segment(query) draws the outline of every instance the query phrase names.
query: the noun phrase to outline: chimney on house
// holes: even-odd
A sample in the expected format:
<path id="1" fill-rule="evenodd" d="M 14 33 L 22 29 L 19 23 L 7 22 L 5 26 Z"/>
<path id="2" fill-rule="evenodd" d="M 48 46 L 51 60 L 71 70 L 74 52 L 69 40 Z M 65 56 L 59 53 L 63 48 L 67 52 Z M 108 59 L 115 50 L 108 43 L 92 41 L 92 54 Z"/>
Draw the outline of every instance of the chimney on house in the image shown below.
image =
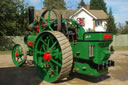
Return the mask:
<path id="1" fill-rule="evenodd" d="M 42 7 L 43 10 L 47 8 L 46 7 Z"/>
<path id="2" fill-rule="evenodd" d="M 89 4 L 86 4 L 85 7 L 87 10 L 90 10 L 90 8 Z"/>

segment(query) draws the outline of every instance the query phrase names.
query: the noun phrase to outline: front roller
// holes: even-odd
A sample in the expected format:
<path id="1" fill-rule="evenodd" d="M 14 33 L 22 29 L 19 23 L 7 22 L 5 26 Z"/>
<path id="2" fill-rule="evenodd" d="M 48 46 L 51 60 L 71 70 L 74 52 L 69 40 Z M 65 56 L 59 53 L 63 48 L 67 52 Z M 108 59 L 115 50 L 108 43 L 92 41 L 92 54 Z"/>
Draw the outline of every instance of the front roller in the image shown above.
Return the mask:
<path id="1" fill-rule="evenodd" d="M 70 72 L 72 68 L 73 59 L 72 50 L 72 49 L 69 42 L 65 36 L 61 33 L 56 31 L 46 31 L 48 32 L 43 32 L 37 37 L 34 47 L 34 58 L 33 56 L 34 60 L 35 66 L 39 75 L 46 81 L 49 82 L 57 82 L 55 81 L 65 78 L 63 77 L 67 77 Z"/>
<path id="2" fill-rule="evenodd" d="M 27 59 L 27 49 L 25 48 L 26 47 L 21 44 L 16 44 L 13 48 L 12 53 L 12 57 L 13 63 L 17 66 L 22 66 L 25 62 Z"/>

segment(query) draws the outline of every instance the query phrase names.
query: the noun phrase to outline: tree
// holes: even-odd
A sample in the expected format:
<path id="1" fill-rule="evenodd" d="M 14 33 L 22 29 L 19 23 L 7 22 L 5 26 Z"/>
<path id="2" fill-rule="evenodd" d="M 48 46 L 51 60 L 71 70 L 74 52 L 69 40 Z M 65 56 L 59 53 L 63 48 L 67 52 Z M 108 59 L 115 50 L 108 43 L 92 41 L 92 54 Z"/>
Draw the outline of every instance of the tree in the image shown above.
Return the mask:
<path id="1" fill-rule="evenodd" d="M 85 6 L 84 0 L 81 0 L 79 4 L 78 3 L 78 8 L 82 7 L 86 7 Z"/>
<path id="2" fill-rule="evenodd" d="M 127 24 L 121 32 L 121 34 L 128 34 L 128 27 Z"/>
<path id="3" fill-rule="evenodd" d="M 27 18 L 25 4 L 24 5 L 24 0 L 1 0 L 0 7 L 1 8 L 0 13 L 0 35 L 10 35 L 8 36 L 16 35 L 20 35 L 24 34 L 24 32 L 26 27 L 27 21 L 26 23 Z"/>
<path id="4" fill-rule="evenodd" d="M 59 9 L 66 9 L 65 5 L 65 1 L 63 0 L 44 0 L 44 2 L 43 3 L 46 8 L 50 8 Z"/>
<path id="5" fill-rule="evenodd" d="M 107 14 L 107 10 L 106 3 L 103 1 L 105 0 L 90 0 L 90 9 L 99 10 L 104 10 Z"/>
<path id="6" fill-rule="evenodd" d="M 121 34 L 128 34 L 128 21 L 126 21 L 126 24 L 121 32 Z"/>
<path id="7" fill-rule="evenodd" d="M 107 27 L 107 32 L 113 32 L 114 35 L 115 33 L 116 35 L 117 31 L 114 18 L 112 14 L 112 9 L 110 8 L 108 16 Z"/>

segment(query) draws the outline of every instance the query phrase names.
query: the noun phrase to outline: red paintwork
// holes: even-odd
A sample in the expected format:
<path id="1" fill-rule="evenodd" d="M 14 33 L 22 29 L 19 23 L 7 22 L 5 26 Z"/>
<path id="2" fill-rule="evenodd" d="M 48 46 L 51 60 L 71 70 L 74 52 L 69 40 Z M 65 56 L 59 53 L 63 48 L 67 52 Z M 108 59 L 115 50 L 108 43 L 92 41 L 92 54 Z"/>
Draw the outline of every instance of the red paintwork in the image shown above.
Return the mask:
<path id="1" fill-rule="evenodd" d="M 36 26 L 36 31 L 39 32 L 39 25 Z"/>
<path id="2" fill-rule="evenodd" d="M 33 43 L 34 42 L 30 41 L 28 42 L 29 46 L 33 47 Z"/>
<path id="3" fill-rule="evenodd" d="M 32 29 L 32 26 L 27 27 L 30 29 Z"/>
<path id="4" fill-rule="evenodd" d="M 51 56 L 50 52 L 46 52 L 44 55 L 44 59 L 48 61 L 50 61 L 51 57 Z"/>
<path id="5" fill-rule="evenodd" d="M 39 25 L 36 26 L 36 31 L 39 32 Z M 42 26 L 43 28 L 45 24 L 42 24 Z"/>
<path id="6" fill-rule="evenodd" d="M 79 25 L 80 24 L 83 26 L 85 26 L 85 23 L 83 19 L 82 18 L 78 18 Z"/>
<path id="7" fill-rule="evenodd" d="M 112 39 L 112 35 L 110 34 L 105 34 L 104 37 L 104 39 Z"/>
<path id="8" fill-rule="evenodd" d="M 15 53 L 15 57 L 18 57 L 20 55 L 17 53 Z"/>

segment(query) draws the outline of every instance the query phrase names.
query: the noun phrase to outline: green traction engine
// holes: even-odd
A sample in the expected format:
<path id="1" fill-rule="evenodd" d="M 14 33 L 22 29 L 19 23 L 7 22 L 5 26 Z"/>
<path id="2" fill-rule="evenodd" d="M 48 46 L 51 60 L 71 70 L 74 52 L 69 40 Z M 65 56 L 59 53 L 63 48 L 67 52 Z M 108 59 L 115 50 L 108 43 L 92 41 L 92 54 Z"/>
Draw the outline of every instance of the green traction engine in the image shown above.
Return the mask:
<path id="1" fill-rule="evenodd" d="M 72 72 L 96 77 L 104 74 L 108 73 L 108 67 L 113 66 L 114 66 L 114 62 L 110 60 L 109 61 L 110 55 L 109 46 L 112 41 L 113 35 L 112 33 L 104 32 L 85 32 L 84 28 L 79 24 L 76 21 L 68 19 L 62 19 L 61 15 L 57 10 L 49 9 L 44 10 L 41 16 L 40 15 L 40 20 L 33 20 L 34 18 L 34 7 L 29 7 L 29 21 L 30 25 L 28 26 L 29 34 L 24 37 L 24 43 L 26 44 L 16 44 L 13 49 L 12 52 L 12 57 L 13 63 L 17 66 L 22 66 L 25 62 L 27 58 L 28 55 L 33 57 L 34 64 L 38 74 L 44 80 L 48 82 L 55 82 L 62 79 L 66 77 Z"/>

